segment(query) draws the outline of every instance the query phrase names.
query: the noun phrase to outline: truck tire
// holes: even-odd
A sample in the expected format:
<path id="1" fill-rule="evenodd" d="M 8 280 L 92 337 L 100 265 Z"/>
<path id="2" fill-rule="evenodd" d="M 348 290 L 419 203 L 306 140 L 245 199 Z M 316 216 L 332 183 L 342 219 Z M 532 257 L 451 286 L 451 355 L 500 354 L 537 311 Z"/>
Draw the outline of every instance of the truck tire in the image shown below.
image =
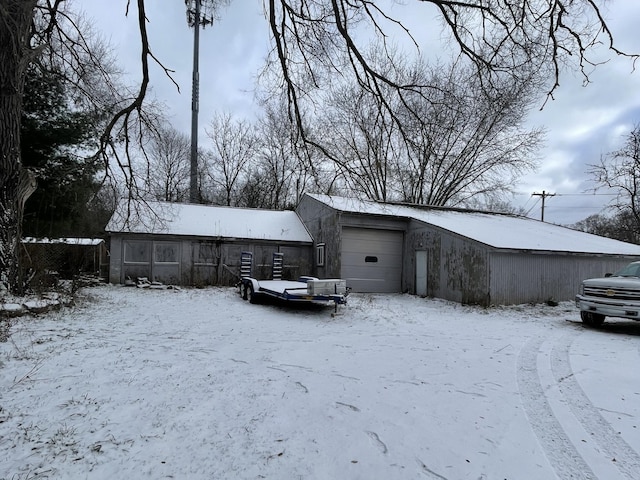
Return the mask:
<path id="1" fill-rule="evenodd" d="M 604 315 L 586 311 L 581 311 L 581 318 L 583 323 L 591 326 L 600 327 L 604 323 L 605 317 Z"/>

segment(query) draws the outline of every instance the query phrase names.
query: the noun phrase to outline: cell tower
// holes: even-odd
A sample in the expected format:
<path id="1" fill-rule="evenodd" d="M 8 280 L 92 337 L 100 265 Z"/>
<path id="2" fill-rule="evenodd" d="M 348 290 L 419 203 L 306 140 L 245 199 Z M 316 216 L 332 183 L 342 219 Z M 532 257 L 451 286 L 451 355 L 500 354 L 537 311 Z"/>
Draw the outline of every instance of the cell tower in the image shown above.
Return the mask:
<path id="1" fill-rule="evenodd" d="M 198 192 L 197 172 L 198 160 L 198 122 L 199 100 L 199 35 L 200 27 L 203 28 L 213 23 L 214 15 L 212 12 L 214 2 L 204 0 L 185 0 L 187 20 L 188 25 L 194 29 L 193 67 L 192 84 L 192 103 L 191 142 L 190 169 L 190 203 L 199 203 L 200 200 Z"/>

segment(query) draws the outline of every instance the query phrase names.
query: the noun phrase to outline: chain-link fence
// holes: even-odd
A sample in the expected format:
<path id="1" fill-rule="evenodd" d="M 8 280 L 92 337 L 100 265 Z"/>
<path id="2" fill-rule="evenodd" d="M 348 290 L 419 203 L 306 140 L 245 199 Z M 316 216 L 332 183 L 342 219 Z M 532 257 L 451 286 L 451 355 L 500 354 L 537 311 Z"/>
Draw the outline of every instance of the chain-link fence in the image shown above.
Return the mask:
<path id="1" fill-rule="evenodd" d="M 65 239 L 25 239 L 22 244 L 20 264 L 22 281 L 30 288 L 34 290 L 40 290 L 55 287 L 60 280 L 71 280 L 80 275 L 88 275 L 104 279 L 108 278 L 108 271 L 109 267 L 107 249 L 105 241 L 101 239 L 69 238 Z"/>

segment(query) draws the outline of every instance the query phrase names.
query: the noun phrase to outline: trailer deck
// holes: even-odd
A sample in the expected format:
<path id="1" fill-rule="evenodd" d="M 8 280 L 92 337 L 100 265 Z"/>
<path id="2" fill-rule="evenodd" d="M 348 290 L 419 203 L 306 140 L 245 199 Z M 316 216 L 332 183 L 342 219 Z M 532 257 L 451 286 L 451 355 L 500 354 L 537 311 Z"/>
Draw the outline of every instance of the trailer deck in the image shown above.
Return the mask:
<path id="1" fill-rule="evenodd" d="M 346 288 L 343 280 L 329 280 L 333 287 L 333 291 L 326 289 L 323 292 L 317 291 L 313 294 L 313 286 L 316 281 L 321 281 L 328 285 L 327 280 L 323 280 L 312 278 L 306 278 L 298 281 L 278 280 L 258 280 L 250 277 L 246 277 L 241 280 L 240 291 L 243 298 L 253 303 L 261 296 L 266 296 L 292 302 L 308 302 L 320 304 L 329 304 L 333 303 L 337 305 L 346 303 Z"/>
<path id="2" fill-rule="evenodd" d="M 255 303 L 262 297 L 268 297 L 288 302 L 309 303 L 324 305 L 334 304 L 336 309 L 338 305 L 345 304 L 348 293 L 345 280 L 338 279 L 320 279 L 313 277 L 301 277 L 296 281 L 281 279 L 282 263 L 282 253 L 274 254 L 273 273 L 274 278 L 270 280 L 259 280 L 251 276 L 252 258 L 250 252 L 242 252 L 241 278 L 238 284 L 240 294 L 243 299 Z"/>

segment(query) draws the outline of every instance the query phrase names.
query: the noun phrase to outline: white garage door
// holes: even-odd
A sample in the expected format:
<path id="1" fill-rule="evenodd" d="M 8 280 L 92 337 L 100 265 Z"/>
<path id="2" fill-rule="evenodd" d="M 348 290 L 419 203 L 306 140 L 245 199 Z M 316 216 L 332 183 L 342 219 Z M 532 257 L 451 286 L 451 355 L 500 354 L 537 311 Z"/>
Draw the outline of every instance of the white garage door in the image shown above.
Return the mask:
<path id="1" fill-rule="evenodd" d="M 395 231 L 361 228 L 343 227 L 342 235 L 341 277 L 347 281 L 347 286 L 352 288 L 353 292 L 401 292 L 403 237 L 403 232 Z"/>

